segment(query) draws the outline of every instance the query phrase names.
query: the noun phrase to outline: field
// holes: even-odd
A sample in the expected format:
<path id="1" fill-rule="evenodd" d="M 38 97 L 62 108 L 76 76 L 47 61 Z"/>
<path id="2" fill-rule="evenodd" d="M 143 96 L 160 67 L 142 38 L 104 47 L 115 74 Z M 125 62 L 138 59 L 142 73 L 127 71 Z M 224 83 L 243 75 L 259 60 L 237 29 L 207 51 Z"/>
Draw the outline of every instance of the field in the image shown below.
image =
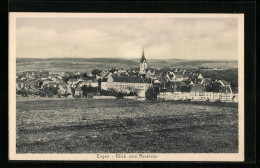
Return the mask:
<path id="1" fill-rule="evenodd" d="M 127 59 L 107 58 L 66 58 L 58 59 L 60 58 L 44 59 L 21 58 L 17 58 L 16 62 L 17 72 L 30 71 L 69 71 L 73 72 L 77 71 L 82 72 L 89 72 L 94 69 L 108 70 L 114 68 L 118 69 L 121 68 L 128 69 L 135 68 L 139 68 L 139 59 L 130 59 L 132 60 Z M 179 59 L 159 60 L 154 60 L 156 59 L 151 60 L 147 59 L 149 68 L 159 69 L 167 67 L 168 68 L 177 68 L 175 67 L 184 68 L 196 68 L 200 67 L 215 68 L 221 68 L 230 69 L 238 67 L 237 61 L 215 60 L 211 61 L 205 60 L 183 60 Z"/>
<path id="2" fill-rule="evenodd" d="M 140 152 L 154 153 L 234 153 L 238 152 L 238 110 L 236 105 L 228 105 L 224 104 L 220 105 L 213 104 L 209 105 L 205 104 L 184 103 L 168 101 L 157 102 L 147 101 L 121 100 L 104 100 L 82 99 L 66 99 L 54 100 L 31 98 L 19 98 L 17 101 L 16 121 L 17 127 L 17 153 L 90 153 L 99 152 L 118 153 L 122 152 L 129 153 L 142 153 Z"/>

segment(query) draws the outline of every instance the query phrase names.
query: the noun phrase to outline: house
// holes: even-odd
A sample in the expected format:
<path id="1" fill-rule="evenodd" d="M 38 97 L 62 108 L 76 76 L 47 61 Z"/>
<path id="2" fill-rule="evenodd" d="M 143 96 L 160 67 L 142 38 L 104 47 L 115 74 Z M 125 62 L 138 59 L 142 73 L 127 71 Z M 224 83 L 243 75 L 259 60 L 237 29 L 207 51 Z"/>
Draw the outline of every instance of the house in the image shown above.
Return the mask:
<path id="1" fill-rule="evenodd" d="M 155 79 L 155 71 L 148 70 L 145 75 L 146 78 L 150 78 Z"/>
<path id="2" fill-rule="evenodd" d="M 200 73 L 197 78 L 199 79 L 203 79 L 203 77 L 201 73 Z"/>
<path id="3" fill-rule="evenodd" d="M 176 71 L 173 72 L 171 71 L 167 73 L 166 76 L 170 82 L 175 82 L 180 81 L 178 82 L 184 81 L 189 79 L 187 75 L 182 73 L 183 72 L 174 72 Z"/>
<path id="4" fill-rule="evenodd" d="M 58 86 L 58 90 L 59 94 L 65 94 L 67 91 L 67 84 L 63 83 L 59 83 Z"/>
<path id="5" fill-rule="evenodd" d="M 78 86 L 75 90 L 75 97 L 82 97 L 83 95 L 83 90 L 79 87 Z"/>
<path id="6" fill-rule="evenodd" d="M 77 78 L 71 78 L 66 82 L 71 85 L 75 85 L 79 83 L 78 82 Z"/>
<path id="7" fill-rule="evenodd" d="M 108 75 L 112 75 L 112 73 L 108 71 L 102 71 L 100 74 L 96 75 L 96 79 L 102 79 L 108 76 Z"/>
<path id="8" fill-rule="evenodd" d="M 90 72 L 86 74 L 88 75 L 87 76 L 91 77 L 95 76 Z"/>
<path id="9" fill-rule="evenodd" d="M 200 82 L 200 84 L 209 85 L 210 85 L 211 81 L 211 78 L 202 78 Z"/>
<path id="10" fill-rule="evenodd" d="M 94 79 L 90 79 L 85 81 L 82 83 L 82 87 L 84 85 L 94 87 L 98 87 L 99 85 L 98 84 L 98 80 Z"/>
<path id="11" fill-rule="evenodd" d="M 44 81 L 43 82 L 41 87 L 43 88 L 44 87 L 57 87 L 59 82 L 50 80 L 46 80 Z"/>
<path id="12" fill-rule="evenodd" d="M 127 74 L 127 71 L 125 69 L 121 68 L 118 70 L 119 75 L 120 74 Z"/>
<path id="13" fill-rule="evenodd" d="M 233 97 L 232 93 L 232 89 L 231 89 L 230 85 L 225 85 L 227 86 L 221 86 L 221 89 L 219 91 L 220 95 L 218 96 L 220 96 L 220 100 L 224 102 L 231 102 Z"/>
<path id="14" fill-rule="evenodd" d="M 130 71 L 126 74 L 128 74 L 128 76 L 134 77 L 135 76 L 139 76 L 139 73 L 134 70 L 132 71 Z"/>

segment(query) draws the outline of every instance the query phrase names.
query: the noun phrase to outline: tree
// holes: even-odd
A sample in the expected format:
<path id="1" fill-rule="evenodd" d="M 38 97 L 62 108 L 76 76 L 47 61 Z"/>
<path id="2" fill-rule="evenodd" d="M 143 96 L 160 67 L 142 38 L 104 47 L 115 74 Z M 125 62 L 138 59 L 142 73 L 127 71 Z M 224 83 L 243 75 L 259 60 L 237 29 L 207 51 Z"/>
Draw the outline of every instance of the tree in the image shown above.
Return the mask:
<path id="1" fill-rule="evenodd" d="M 119 99 L 122 99 L 124 95 L 122 92 L 119 92 L 117 95 L 118 100 Z"/>
<path id="2" fill-rule="evenodd" d="M 94 76 L 102 72 L 102 71 L 98 69 L 93 69 L 91 72 L 93 76 L 94 74 Z"/>
<path id="3" fill-rule="evenodd" d="M 69 79 L 69 77 L 67 76 L 63 76 L 62 79 L 65 83 L 67 83 Z"/>
<path id="4" fill-rule="evenodd" d="M 156 100 L 157 99 L 157 95 L 153 90 L 153 88 L 149 88 L 146 92 L 146 94 L 145 95 L 147 100 Z"/>
<path id="5" fill-rule="evenodd" d="M 113 73 L 117 70 L 114 68 L 113 68 L 109 71 L 112 73 Z"/>
<path id="6" fill-rule="evenodd" d="M 83 76 L 83 78 L 87 78 L 88 77 L 87 73 L 84 73 Z"/>
<path id="7" fill-rule="evenodd" d="M 219 92 L 219 91 L 221 88 L 220 83 L 216 82 L 217 83 L 212 83 L 212 91 L 215 92 Z"/>
<path id="8" fill-rule="evenodd" d="M 97 88 L 89 86 L 84 85 L 84 86 L 81 87 L 82 91 L 83 91 L 83 95 L 86 96 L 90 93 L 96 93 L 97 92 Z"/>

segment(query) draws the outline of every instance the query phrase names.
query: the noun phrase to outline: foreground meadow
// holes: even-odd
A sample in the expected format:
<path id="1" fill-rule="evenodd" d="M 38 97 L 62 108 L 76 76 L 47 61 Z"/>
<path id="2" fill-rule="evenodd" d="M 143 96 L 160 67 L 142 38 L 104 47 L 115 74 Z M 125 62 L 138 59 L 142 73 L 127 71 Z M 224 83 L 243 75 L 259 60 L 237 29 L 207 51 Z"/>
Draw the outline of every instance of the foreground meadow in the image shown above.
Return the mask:
<path id="1" fill-rule="evenodd" d="M 16 121 L 17 127 L 17 136 L 16 143 L 17 153 L 90 153 L 99 152 L 118 153 L 122 152 L 129 153 L 140 153 L 142 152 L 151 153 L 231 153 L 238 152 L 238 111 L 237 106 L 215 105 L 202 105 L 190 103 L 183 103 L 168 101 L 159 102 L 126 100 L 109 100 L 75 99 L 47 100 L 34 98 L 37 100 L 26 99 L 17 101 Z"/>

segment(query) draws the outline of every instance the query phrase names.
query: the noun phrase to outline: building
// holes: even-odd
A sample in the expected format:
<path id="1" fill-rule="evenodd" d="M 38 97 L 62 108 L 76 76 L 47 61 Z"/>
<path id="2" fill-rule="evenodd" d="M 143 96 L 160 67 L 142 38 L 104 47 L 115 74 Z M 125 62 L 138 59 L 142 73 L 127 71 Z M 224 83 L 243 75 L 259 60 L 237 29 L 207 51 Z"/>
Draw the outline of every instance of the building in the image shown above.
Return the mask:
<path id="1" fill-rule="evenodd" d="M 85 86 L 83 85 L 93 87 L 98 87 L 99 85 L 98 84 L 98 80 L 94 79 L 90 79 L 88 80 L 87 80 L 81 83 L 79 86 Z"/>
<path id="2" fill-rule="evenodd" d="M 107 77 L 109 78 L 104 78 L 101 82 L 101 90 L 110 91 L 112 90 L 117 92 L 128 93 L 132 92 L 136 93 L 138 97 L 145 97 L 145 93 L 147 90 L 147 89 L 152 85 L 145 82 L 142 76 L 132 77 L 128 76 L 124 76 L 113 75 L 109 76 Z"/>
<path id="3" fill-rule="evenodd" d="M 167 73 L 166 76 L 170 82 L 175 82 L 180 81 L 178 82 L 184 81 L 189 79 L 187 75 L 181 72 L 173 72 L 171 71 Z"/>
<path id="4" fill-rule="evenodd" d="M 78 86 L 75 90 L 75 97 L 79 97 L 78 98 L 83 96 L 83 90 L 79 87 Z"/>
<path id="5" fill-rule="evenodd" d="M 199 79 L 203 79 L 203 77 L 201 73 L 200 73 L 197 78 Z"/>
<path id="6" fill-rule="evenodd" d="M 71 78 L 66 82 L 71 85 L 75 85 L 78 84 L 78 79 L 76 78 Z"/>
<path id="7" fill-rule="evenodd" d="M 67 93 L 67 84 L 65 83 L 59 83 L 58 86 L 58 90 L 59 94 L 62 94 L 60 95 Z"/>
<path id="8" fill-rule="evenodd" d="M 148 70 L 145 75 L 146 78 L 155 79 L 156 79 L 155 76 L 155 71 L 149 70 Z"/>
<path id="9" fill-rule="evenodd" d="M 221 86 L 221 89 L 219 90 L 220 96 L 220 100 L 224 102 L 232 102 L 233 94 L 232 95 L 232 90 L 230 86 L 231 85 L 227 85 L 225 86 Z"/>
<path id="10" fill-rule="evenodd" d="M 140 60 L 140 69 L 139 73 L 142 74 L 146 74 L 147 67 L 148 67 L 146 59 L 144 53 L 144 49 L 142 55 L 142 56 Z"/>
<path id="11" fill-rule="evenodd" d="M 190 99 L 193 100 L 197 101 L 201 101 L 205 100 L 205 86 L 203 85 L 197 84 L 195 84 L 191 86 L 190 95 Z"/>

